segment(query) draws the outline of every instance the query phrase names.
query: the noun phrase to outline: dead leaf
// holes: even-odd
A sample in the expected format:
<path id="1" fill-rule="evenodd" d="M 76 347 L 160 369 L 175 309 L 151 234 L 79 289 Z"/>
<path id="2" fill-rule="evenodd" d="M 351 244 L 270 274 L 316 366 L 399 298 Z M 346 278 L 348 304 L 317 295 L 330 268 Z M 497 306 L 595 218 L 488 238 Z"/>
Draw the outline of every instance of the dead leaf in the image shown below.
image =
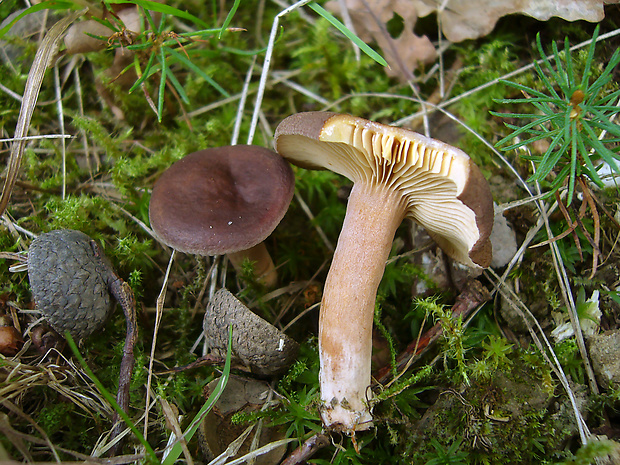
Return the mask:
<path id="1" fill-rule="evenodd" d="M 280 402 L 271 400 L 269 383 L 262 381 L 231 375 L 225 389 L 211 411 L 206 416 L 200 427 L 202 449 L 208 459 L 218 456 L 227 450 L 232 451 L 229 457 L 245 455 L 252 449 L 276 442 L 285 437 L 285 429 L 281 426 L 262 424 L 258 433 L 258 443 L 253 446 L 246 440 L 251 430 L 245 422 L 239 423 L 232 420 L 235 414 L 247 414 L 256 413 L 268 403 L 273 403 L 274 407 Z M 267 465 L 280 463 L 286 451 L 286 446 L 280 446 L 257 458 L 254 465 Z M 215 390 L 219 377 L 208 384 L 205 391 L 206 398 Z"/>
<path id="2" fill-rule="evenodd" d="M 434 0 L 409 0 L 409 7 L 416 10 L 421 18 L 436 11 L 441 19 L 443 33 L 450 42 L 458 42 L 483 36 L 491 32 L 499 18 L 506 15 L 518 13 L 530 16 L 542 21 L 547 20 L 554 16 L 560 17 L 568 21 L 586 20 L 592 22 L 600 22 L 604 17 L 604 4 L 617 4 L 620 0 L 464 0 L 448 0 L 444 8 L 441 7 L 442 2 Z"/>
<path id="3" fill-rule="evenodd" d="M 355 32 L 363 41 L 368 42 L 374 41 L 381 49 L 389 67 L 386 71 L 388 75 L 399 78 L 403 82 L 413 79 L 413 71 L 422 63 L 432 63 L 436 57 L 436 51 L 429 38 L 425 36 L 420 37 L 414 34 L 413 29 L 418 17 L 417 13 L 410 0 L 344 0 L 344 4 L 351 18 Z M 395 13 L 403 19 L 404 26 L 402 32 L 397 38 L 391 37 L 386 28 L 386 23 L 392 19 Z M 338 15 L 342 14 L 340 2 L 333 0 L 326 3 L 325 8 Z"/>

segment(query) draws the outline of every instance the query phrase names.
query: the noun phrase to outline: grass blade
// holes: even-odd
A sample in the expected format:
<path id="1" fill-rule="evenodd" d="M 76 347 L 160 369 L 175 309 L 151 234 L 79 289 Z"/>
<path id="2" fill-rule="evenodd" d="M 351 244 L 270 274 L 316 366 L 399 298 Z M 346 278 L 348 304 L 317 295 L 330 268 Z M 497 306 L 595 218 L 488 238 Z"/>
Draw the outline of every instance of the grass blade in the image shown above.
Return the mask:
<path id="1" fill-rule="evenodd" d="M 598 36 L 599 30 L 599 25 L 597 25 L 595 29 L 593 34 L 591 43 L 588 49 L 588 53 L 585 64 L 580 88 L 585 89 L 588 82 L 589 81 L 591 66 L 593 60 L 595 48 L 596 40 Z"/>
<path id="2" fill-rule="evenodd" d="M 218 39 L 222 39 L 221 38 L 223 34 L 229 26 L 240 4 L 240 0 L 235 0 L 234 4 L 233 5 L 223 23 L 219 33 L 218 35 Z"/>
<path id="3" fill-rule="evenodd" d="M 384 58 L 356 35 L 341 22 L 326 10 L 315 2 L 311 2 L 307 5 L 318 14 L 325 19 L 362 50 L 366 54 L 375 61 L 385 67 L 389 67 L 388 64 Z"/>
<path id="4" fill-rule="evenodd" d="M 165 96 L 165 86 L 167 75 L 167 66 L 165 54 L 163 47 L 160 51 L 159 57 L 158 57 L 161 64 L 161 71 L 159 87 L 158 92 L 158 97 L 157 112 L 158 122 L 161 122 L 162 118 L 164 98 Z"/>
<path id="5" fill-rule="evenodd" d="M 219 92 L 226 97 L 230 97 L 230 94 L 214 80 L 209 76 L 201 69 L 192 62 L 192 61 L 182 54 L 173 49 L 167 49 L 170 55 L 193 71 L 200 76 Z"/>
<path id="6" fill-rule="evenodd" d="M 617 173 L 620 173 L 620 170 L 617 165 L 615 159 L 620 159 L 620 156 L 612 151 L 606 147 L 599 141 L 597 136 L 588 124 L 581 125 L 589 137 L 587 141 L 596 151 L 599 156 Z"/>
<path id="7" fill-rule="evenodd" d="M 232 325 L 229 329 L 229 337 L 227 354 L 223 371 L 217 384 L 214 390 L 188 427 L 183 436 L 187 442 L 191 439 L 197 430 L 205 415 L 210 411 L 217 401 L 226 387 L 230 373 L 232 353 Z M 162 465 L 173 465 L 182 452 L 182 447 L 179 440 L 170 450 L 163 460 Z"/>
<path id="8" fill-rule="evenodd" d="M 168 69 L 167 75 L 168 79 L 171 83 L 179 95 L 179 96 L 184 103 L 189 104 L 189 99 L 187 95 L 184 90 L 184 89 L 170 69 Z"/>
<path id="9" fill-rule="evenodd" d="M 156 54 L 151 54 L 147 63 L 144 70 L 140 70 L 139 59 L 135 54 L 134 60 L 134 64 L 136 68 L 136 72 L 139 77 L 129 90 L 128 92 L 131 93 L 136 89 L 150 76 L 150 71 Z"/>
<path id="10" fill-rule="evenodd" d="M 112 406 L 125 423 L 144 447 L 147 453 L 155 464 L 158 462 L 156 454 L 144 437 L 134 424 L 131 419 L 123 409 L 119 406 L 114 397 L 103 385 L 94 374 L 82 356 L 77 346 L 70 333 L 66 331 L 65 336 L 66 340 L 69 346 L 82 368 L 93 382 L 103 396 Z"/>
<path id="11" fill-rule="evenodd" d="M 528 86 L 510 81 L 502 80 L 497 81 L 500 83 L 517 89 L 528 94 L 534 95 L 541 98 L 545 98 L 549 99 L 549 96 Z M 513 99 L 502 99 L 507 101 L 505 103 L 510 103 Z M 560 100 L 560 96 L 557 96 L 557 99 Z"/>
<path id="12" fill-rule="evenodd" d="M 18 15 L 11 21 L 0 30 L 0 39 L 11 29 L 13 25 L 26 16 L 33 13 L 47 9 L 56 10 L 66 10 L 75 9 L 75 4 L 71 2 L 61 1 L 47 0 L 40 3 L 34 5 L 28 8 Z"/>
<path id="13" fill-rule="evenodd" d="M 78 12 L 74 12 L 55 23 L 46 34 L 40 44 L 30 69 L 26 83 L 14 136 L 16 140 L 11 145 L 10 155 L 7 165 L 7 173 L 0 197 L 0 216 L 5 212 L 18 175 L 19 169 L 26 144 L 24 137 L 27 136 L 31 120 L 34 112 L 45 73 L 56 53 L 58 44 L 67 28 L 88 10 L 84 9 Z"/>

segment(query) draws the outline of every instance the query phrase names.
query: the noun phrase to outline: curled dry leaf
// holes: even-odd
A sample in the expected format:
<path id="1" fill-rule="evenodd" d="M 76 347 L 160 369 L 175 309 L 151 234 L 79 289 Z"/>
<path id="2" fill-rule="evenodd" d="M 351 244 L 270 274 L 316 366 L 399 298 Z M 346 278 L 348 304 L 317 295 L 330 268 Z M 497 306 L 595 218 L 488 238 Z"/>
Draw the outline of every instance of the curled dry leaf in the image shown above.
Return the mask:
<path id="1" fill-rule="evenodd" d="M 206 416 L 200 427 L 201 436 L 200 445 L 206 457 L 210 460 L 225 452 L 230 454 L 229 457 L 246 455 L 252 448 L 252 439 L 255 429 L 249 437 L 243 437 L 248 424 L 233 421 L 233 415 L 238 414 L 249 414 L 256 412 L 268 405 L 276 405 L 279 401 L 270 400 L 270 385 L 265 382 L 233 375 L 229 379 L 225 389 L 213 408 Z M 269 425 L 265 422 L 260 428 L 257 447 L 261 447 L 285 438 L 285 432 L 283 426 Z M 286 451 L 286 446 L 275 447 L 270 451 L 256 458 L 255 465 L 268 465 L 280 463 Z M 205 398 L 211 394 L 219 381 L 218 377 L 210 382 L 205 389 Z M 233 454 L 235 446 L 239 449 Z"/>
<path id="2" fill-rule="evenodd" d="M 570 21 L 584 20 L 592 22 L 600 22 L 604 17 L 604 4 L 616 4 L 620 0 L 524 0 L 516 2 L 512 0 L 449 0 L 444 7 L 441 2 L 430 2 L 426 0 L 413 0 L 408 3 L 410 8 L 415 9 L 421 18 L 435 12 L 441 17 L 442 31 L 450 41 L 455 42 L 481 37 L 491 32 L 499 18 L 510 14 L 521 13 L 543 21 L 547 20 L 554 16 Z"/>
<path id="3" fill-rule="evenodd" d="M 418 17 L 417 11 L 409 0 L 345 0 L 344 2 L 352 21 L 355 32 L 365 42 L 375 41 L 380 47 L 389 66 L 385 71 L 389 76 L 397 77 L 404 82 L 410 80 L 413 76 L 412 72 L 422 63 L 432 63 L 436 57 L 436 50 L 428 37 L 415 35 L 413 29 Z M 403 32 L 395 39 L 387 32 L 386 23 L 392 19 L 395 13 L 403 19 Z M 333 0 L 326 3 L 326 8 L 335 14 L 342 15 L 341 2 Z"/>

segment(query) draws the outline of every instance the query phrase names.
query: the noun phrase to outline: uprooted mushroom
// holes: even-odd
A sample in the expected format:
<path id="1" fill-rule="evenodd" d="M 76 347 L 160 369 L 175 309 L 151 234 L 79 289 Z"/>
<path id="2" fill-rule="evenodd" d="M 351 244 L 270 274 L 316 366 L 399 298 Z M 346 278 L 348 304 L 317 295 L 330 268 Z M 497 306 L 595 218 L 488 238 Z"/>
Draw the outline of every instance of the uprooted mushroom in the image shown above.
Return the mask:
<path id="1" fill-rule="evenodd" d="M 372 427 L 372 417 L 370 404 L 372 329 L 376 295 L 397 228 L 405 218 L 410 218 L 422 225 L 436 242 L 449 256 L 470 267 L 485 267 L 489 265 L 492 253 L 489 238 L 493 223 L 493 206 L 489 186 L 478 168 L 464 152 L 447 144 L 404 129 L 385 125 L 348 115 L 324 112 L 309 112 L 292 115 L 283 120 L 276 129 L 275 148 L 282 156 L 298 166 L 311 169 L 329 169 L 352 180 L 353 184 L 343 225 L 324 288 L 319 324 L 319 341 L 321 402 L 321 417 L 326 428 L 351 434 Z"/>

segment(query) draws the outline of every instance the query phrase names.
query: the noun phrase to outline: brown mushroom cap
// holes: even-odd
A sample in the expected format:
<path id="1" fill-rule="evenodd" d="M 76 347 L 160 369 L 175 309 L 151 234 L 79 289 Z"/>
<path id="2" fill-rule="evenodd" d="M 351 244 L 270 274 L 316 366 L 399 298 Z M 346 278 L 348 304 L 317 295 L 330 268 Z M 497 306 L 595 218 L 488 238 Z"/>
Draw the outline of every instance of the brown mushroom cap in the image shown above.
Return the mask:
<path id="1" fill-rule="evenodd" d="M 286 213 L 294 192 L 294 176 L 289 164 L 281 156 L 263 147 L 238 145 L 207 149 L 192 153 L 170 166 L 155 184 L 150 201 L 149 213 L 151 226 L 162 242 L 182 252 L 204 255 L 219 255 L 247 249 L 261 242 L 270 235 Z"/>
<path id="2" fill-rule="evenodd" d="M 350 115 L 324 112 L 306 112 L 292 115 L 283 120 L 276 129 L 275 138 L 276 150 L 295 165 L 312 169 L 328 169 L 344 176 L 355 182 L 382 183 L 401 193 L 407 206 L 406 215 L 422 225 L 447 254 L 456 260 L 473 267 L 490 265 L 492 254 L 489 238 L 493 223 L 493 211 L 492 198 L 488 184 L 479 169 L 464 152 L 447 144 L 405 129 L 381 124 Z"/>

